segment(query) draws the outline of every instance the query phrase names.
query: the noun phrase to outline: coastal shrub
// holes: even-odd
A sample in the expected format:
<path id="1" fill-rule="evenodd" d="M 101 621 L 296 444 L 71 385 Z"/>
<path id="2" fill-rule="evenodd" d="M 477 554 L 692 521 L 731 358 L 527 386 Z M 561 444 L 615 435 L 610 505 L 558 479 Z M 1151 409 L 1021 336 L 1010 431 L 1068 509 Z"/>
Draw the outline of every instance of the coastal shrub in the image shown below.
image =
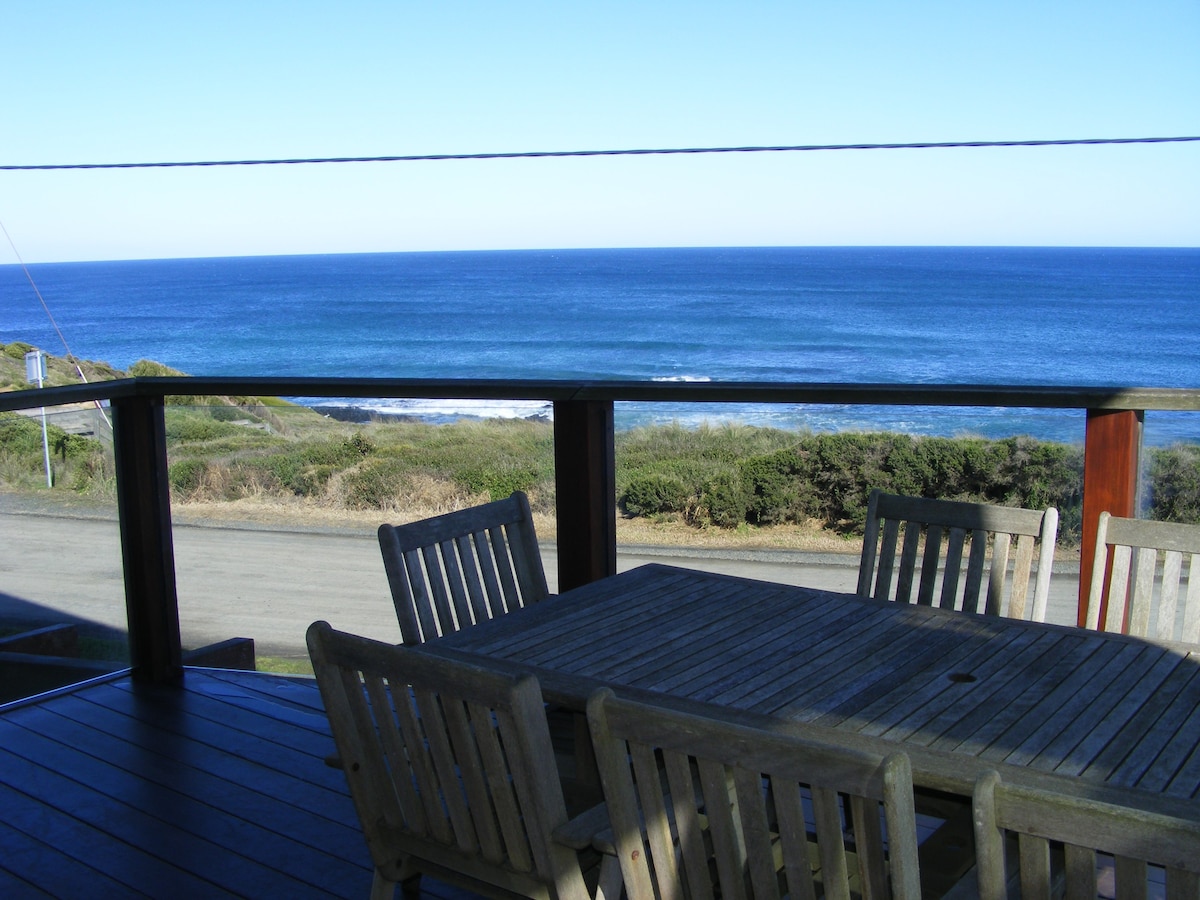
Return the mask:
<path id="1" fill-rule="evenodd" d="M 618 497 L 628 515 L 656 515 L 686 495 L 685 505 L 699 506 L 701 522 L 723 526 L 766 525 L 817 520 L 831 528 L 861 534 L 870 491 L 876 487 L 888 492 L 1036 507 L 1058 505 L 1066 535 L 1077 535 L 1081 492 L 1082 452 L 1078 447 L 1019 438 L 991 441 L 978 438 L 951 439 L 886 433 L 776 434 L 769 440 L 747 438 L 744 429 L 695 433 L 696 446 L 688 447 L 679 439 L 679 429 L 668 428 L 666 441 L 657 442 L 646 434 L 639 435 L 634 456 L 640 468 L 618 475 Z M 729 435 L 737 434 L 742 446 L 760 449 L 726 463 Z M 681 455 L 675 459 L 655 457 L 649 448 L 656 446 Z M 702 445 L 716 433 L 715 448 Z M 671 501 L 664 499 L 669 484 Z M 625 457 L 618 456 L 619 472 Z M 785 436 L 789 444 L 777 446 Z"/>
<path id="2" fill-rule="evenodd" d="M 234 422 L 240 420 L 245 420 L 253 418 L 250 414 L 238 406 L 228 405 L 213 405 L 209 408 L 208 413 L 214 420 L 224 422 Z"/>
<path id="3" fill-rule="evenodd" d="M 485 494 L 492 500 L 499 500 L 509 497 L 515 491 L 519 490 L 528 493 L 535 488 L 539 480 L 539 473 L 534 467 L 509 460 L 504 460 L 493 464 L 460 470 L 454 480 L 471 494 Z"/>
<path id="4" fill-rule="evenodd" d="M 46 430 L 47 447 L 51 457 L 54 486 L 62 486 L 78 492 L 103 491 L 103 482 L 112 477 L 107 452 L 99 440 L 67 432 L 51 423 Z M 3 466 L 0 482 L 21 488 L 45 486 L 45 466 L 40 419 L 12 413 L 0 413 L 0 460 Z"/>
<path id="5" fill-rule="evenodd" d="M 67 482 L 70 489 L 76 493 L 94 496 L 115 497 L 115 474 L 111 456 L 102 452 L 95 452 L 83 457 L 77 458 L 74 465 L 70 466 Z"/>
<path id="6" fill-rule="evenodd" d="M 211 441 L 223 437 L 227 437 L 241 433 L 244 429 L 229 422 L 216 421 L 207 411 L 191 409 L 168 408 L 165 417 L 165 427 L 168 443 L 194 443 Z"/>
<path id="7" fill-rule="evenodd" d="M 843 530 L 859 530 L 864 522 L 868 495 L 873 486 L 889 490 L 894 480 L 886 476 L 884 462 L 889 435 L 863 433 L 819 434 L 800 442 L 799 452 L 804 459 L 813 486 L 816 505 L 815 517 L 831 527 Z"/>
<path id="8" fill-rule="evenodd" d="M 40 423 L 28 417 L 13 412 L 0 412 L 0 451 L 22 456 L 36 452 L 40 457 L 42 446 Z"/>
<path id="9" fill-rule="evenodd" d="M 345 475 L 341 483 L 342 501 L 348 508 L 363 510 L 385 510 L 394 508 L 397 498 L 406 491 L 409 481 L 409 469 L 401 460 L 384 458 L 363 465 Z"/>
<path id="10" fill-rule="evenodd" d="M 258 460 L 249 460 L 246 464 L 259 466 L 265 469 L 286 489 L 299 496 L 315 496 L 321 494 L 329 480 L 334 474 L 359 464 L 367 454 L 373 452 L 373 446 L 368 439 L 354 435 L 342 439 L 301 443 L 284 452 L 270 454 Z"/>
<path id="11" fill-rule="evenodd" d="M 186 373 L 152 360 L 141 359 L 132 364 L 127 371 L 127 375 L 131 377 L 184 377 Z"/>
<path id="12" fill-rule="evenodd" d="M 663 473 L 650 473 L 631 478 L 620 498 L 620 505 L 625 514 L 632 517 L 643 516 L 652 516 L 684 512 L 693 493 L 682 479 L 675 475 Z"/>
<path id="13" fill-rule="evenodd" d="M 750 495 L 746 489 L 744 480 L 738 472 L 719 473 L 702 488 L 700 499 L 701 514 L 699 518 L 701 522 L 706 521 L 721 528 L 735 528 L 746 522 L 750 504 Z"/>
<path id="14" fill-rule="evenodd" d="M 1148 469 L 1148 483 L 1149 517 L 1157 520 L 1200 525 L 1200 446 L 1180 444 L 1165 448 L 1157 448 L 1151 451 Z"/>
<path id="15" fill-rule="evenodd" d="M 192 458 L 173 462 L 168 465 L 168 480 L 172 496 L 180 501 L 190 499 L 199 491 L 209 464 L 204 459 Z"/>
<path id="16" fill-rule="evenodd" d="M 26 353 L 33 351 L 35 348 L 30 344 L 20 341 L 16 341 L 2 346 L 4 355 L 14 359 L 23 360 Z"/>
<path id="17" fill-rule="evenodd" d="M 805 463 L 796 449 L 792 448 L 764 455 L 753 456 L 742 461 L 739 466 L 747 506 L 746 521 L 757 525 L 768 525 L 800 521 L 807 518 L 814 499 L 810 496 L 809 485 L 805 477 Z"/>

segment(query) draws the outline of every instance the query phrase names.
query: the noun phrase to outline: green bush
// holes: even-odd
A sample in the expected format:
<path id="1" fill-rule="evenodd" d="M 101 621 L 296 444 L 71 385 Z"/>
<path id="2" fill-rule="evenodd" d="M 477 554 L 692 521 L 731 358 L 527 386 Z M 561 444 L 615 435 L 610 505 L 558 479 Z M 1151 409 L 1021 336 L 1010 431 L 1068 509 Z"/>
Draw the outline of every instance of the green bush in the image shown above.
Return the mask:
<path id="1" fill-rule="evenodd" d="M 747 506 L 746 519 L 750 524 L 767 525 L 801 521 L 808 517 L 814 498 L 810 496 L 807 481 L 802 476 L 806 474 L 805 462 L 794 448 L 752 457 L 741 462 L 739 467 Z"/>
<path id="2" fill-rule="evenodd" d="M 166 426 L 166 434 L 168 442 L 177 444 L 205 442 L 242 433 L 245 429 L 229 422 L 216 421 L 206 410 L 188 409 L 168 409 L 165 416 Z"/>
<path id="3" fill-rule="evenodd" d="M 458 472 L 454 480 L 471 494 L 486 494 L 493 500 L 508 498 L 514 491 L 530 492 L 539 481 L 539 472 L 532 466 L 506 460 L 492 465 L 463 469 Z"/>
<path id="4" fill-rule="evenodd" d="M 17 341 L 5 345 L 1 345 L 3 348 L 4 355 L 14 359 L 23 360 L 26 353 L 33 351 L 35 348 L 31 345 L 22 341 Z"/>
<path id="5" fill-rule="evenodd" d="M 404 490 L 408 483 L 407 467 L 397 459 L 379 459 L 365 464 L 345 476 L 342 482 L 343 501 L 350 509 L 387 509 Z"/>
<path id="6" fill-rule="evenodd" d="M 186 374 L 161 363 L 150 360 L 142 359 L 131 365 L 127 371 L 127 375 L 131 377 L 180 377 Z"/>
<path id="7" fill-rule="evenodd" d="M 1200 447 L 1193 445 L 1176 445 L 1168 448 L 1158 448 L 1151 451 L 1149 466 L 1149 517 L 1157 520 L 1200 525 Z"/>
<path id="8" fill-rule="evenodd" d="M 200 487 L 208 467 L 207 461 L 197 458 L 192 458 L 170 463 L 168 467 L 168 479 L 172 495 L 177 499 L 184 500 L 195 494 Z"/>
<path id="9" fill-rule="evenodd" d="M 734 528 L 746 522 L 750 506 L 750 496 L 739 473 L 731 472 L 718 474 L 706 484 L 701 492 L 701 507 L 708 521 L 719 527 Z"/>
<path id="10" fill-rule="evenodd" d="M 637 476 L 631 479 L 620 499 L 620 505 L 626 515 L 633 517 L 658 515 L 683 512 L 687 507 L 691 492 L 685 483 L 678 476 L 662 473 L 651 473 Z"/>

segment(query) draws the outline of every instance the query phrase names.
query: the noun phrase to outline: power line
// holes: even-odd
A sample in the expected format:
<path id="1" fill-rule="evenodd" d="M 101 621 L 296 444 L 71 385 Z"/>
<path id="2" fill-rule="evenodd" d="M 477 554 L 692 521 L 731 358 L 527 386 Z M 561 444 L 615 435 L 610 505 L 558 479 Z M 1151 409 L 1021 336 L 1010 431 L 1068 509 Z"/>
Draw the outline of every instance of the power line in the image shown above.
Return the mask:
<path id="1" fill-rule="evenodd" d="M 791 152 L 862 150 L 938 149 L 957 148 L 1063 146 L 1200 142 L 1200 136 L 1174 137 L 1108 138 L 1080 139 L 888 143 L 825 144 L 802 145 L 642 149 L 503 152 L 462 154 L 437 154 L 271 159 L 102 163 L 42 164 L 0 164 L 0 171 L 25 171 L 253 166 L 469 160 L 574 157 Z"/>

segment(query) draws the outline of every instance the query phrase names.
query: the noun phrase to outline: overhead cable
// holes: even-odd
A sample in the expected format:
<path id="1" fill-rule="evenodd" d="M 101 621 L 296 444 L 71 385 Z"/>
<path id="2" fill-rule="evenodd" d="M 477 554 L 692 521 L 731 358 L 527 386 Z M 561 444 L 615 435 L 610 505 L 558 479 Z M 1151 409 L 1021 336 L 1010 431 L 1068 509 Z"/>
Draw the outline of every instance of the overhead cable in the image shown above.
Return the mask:
<path id="1" fill-rule="evenodd" d="M 254 166 L 471 160 L 571 157 L 800 152 L 813 151 L 932 149 L 961 148 L 1062 146 L 1175 143 L 1200 141 L 1200 136 L 1112 138 L 1036 140 L 830 144 L 763 146 L 638 149 L 503 152 L 456 154 L 424 154 L 410 155 L 226 160 L 105 163 L 0 164 L 0 171 L 20 171 Z"/>

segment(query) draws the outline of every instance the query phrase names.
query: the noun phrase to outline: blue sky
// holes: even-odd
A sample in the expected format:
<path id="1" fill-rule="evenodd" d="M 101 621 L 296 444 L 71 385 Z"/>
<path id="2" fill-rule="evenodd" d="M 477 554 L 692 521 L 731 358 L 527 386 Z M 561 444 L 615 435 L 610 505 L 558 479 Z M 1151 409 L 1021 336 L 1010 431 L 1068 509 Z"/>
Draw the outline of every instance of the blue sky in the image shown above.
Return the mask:
<path id="1" fill-rule="evenodd" d="M 7 3 L 0 69 L 6 86 L 0 164 L 23 164 L 390 155 L 624 148 L 1200 135 L 1200 4 L 1196 0 L 841 3 L 286 2 L 114 2 Z M 0 218 L 25 261 L 409 250 L 637 246 L 961 244 L 1200 246 L 1200 144 L 1099 147 L 924 150 L 113 171 L 0 172 Z M 0 262 L 16 262 L 6 242 L 0 244 Z"/>

